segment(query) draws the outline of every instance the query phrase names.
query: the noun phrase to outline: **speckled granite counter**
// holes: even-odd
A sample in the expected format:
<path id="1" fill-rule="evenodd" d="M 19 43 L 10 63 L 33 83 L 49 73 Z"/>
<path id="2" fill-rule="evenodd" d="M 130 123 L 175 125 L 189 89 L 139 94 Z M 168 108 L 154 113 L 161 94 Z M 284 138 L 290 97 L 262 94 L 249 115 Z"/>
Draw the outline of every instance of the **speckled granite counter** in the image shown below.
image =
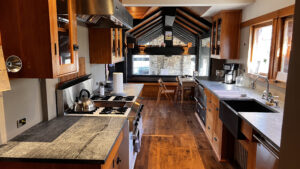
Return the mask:
<path id="1" fill-rule="evenodd" d="M 280 149 L 281 137 L 281 132 L 283 116 L 283 103 L 280 103 L 280 108 L 270 107 L 279 113 L 255 113 L 251 112 L 251 113 L 244 112 L 238 113 L 240 117 L 248 122 L 257 132 L 261 134 L 277 148 Z M 230 99 L 249 99 L 253 98 L 262 103 L 265 104 L 266 101 L 261 98 L 261 93 L 256 92 L 256 91 L 249 88 L 243 87 L 239 87 L 232 84 L 225 84 L 221 82 L 211 81 L 204 77 L 198 77 L 196 80 L 213 93 L 221 100 Z M 246 94 L 248 97 L 241 97 L 241 94 Z"/>
<path id="2" fill-rule="evenodd" d="M 54 119 L 48 122 L 41 123 L 33 127 L 9 141 L 7 145 L 0 146 L 0 160 L 31 161 L 35 161 L 42 162 L 40 161 L 61 162 L 83 162 L 103 164 L 108 156 L 118 137 L 126 121 L 126 118 L 95 117 L 75 117 L 67 116 Z"/>

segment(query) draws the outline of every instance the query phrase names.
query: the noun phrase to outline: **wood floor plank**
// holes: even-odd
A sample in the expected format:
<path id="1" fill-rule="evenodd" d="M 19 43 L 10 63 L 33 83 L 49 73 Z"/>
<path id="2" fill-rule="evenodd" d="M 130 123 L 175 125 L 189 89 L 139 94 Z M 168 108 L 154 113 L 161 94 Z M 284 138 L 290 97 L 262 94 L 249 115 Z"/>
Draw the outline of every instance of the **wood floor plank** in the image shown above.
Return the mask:
<path id="1" fill-rule="evenodd" d="M 144 98 L 142 102 L 145 106 L 142 115 L 143 117 L 144 133 L 142 140 L 142 144 L 141 151 L 136 159 L 135 169 L 237 169 L 229 163 L 221 163 L 217 162 L 212 149 L 203 131 L 194 114 L 194 102 L 185 102 L 184 105 L 177 104 L 171 104 L 166 100 L 162 100 L 157 106 L 156 101 L 157 100 Z"/>

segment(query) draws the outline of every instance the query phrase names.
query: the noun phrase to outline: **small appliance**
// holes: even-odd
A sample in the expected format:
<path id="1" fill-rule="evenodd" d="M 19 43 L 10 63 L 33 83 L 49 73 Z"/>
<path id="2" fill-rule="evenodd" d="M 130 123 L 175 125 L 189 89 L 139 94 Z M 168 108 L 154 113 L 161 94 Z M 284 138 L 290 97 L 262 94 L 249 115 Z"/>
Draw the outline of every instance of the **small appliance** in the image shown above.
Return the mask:
<path id="1" fill-rule="evenodd" d="M 227 84 L 231 84 L 235 83 L 237 75 L 238 67 L 239 69 L 239 64 L 233 63 L 231 63 L 227 64 L 229 63 L 225 64 L 224 63 L 223 68 L 225 72 L 225 77 L 224 82 Z"/>

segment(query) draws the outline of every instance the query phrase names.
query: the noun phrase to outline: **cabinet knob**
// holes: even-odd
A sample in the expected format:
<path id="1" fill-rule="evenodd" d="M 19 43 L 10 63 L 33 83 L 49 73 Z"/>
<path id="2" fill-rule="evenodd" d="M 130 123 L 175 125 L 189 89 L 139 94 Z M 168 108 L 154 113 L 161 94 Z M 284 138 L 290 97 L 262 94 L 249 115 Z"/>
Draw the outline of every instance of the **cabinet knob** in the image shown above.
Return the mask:
<path id="1" fill-rule="evenodd" d="M 73 50 L 75 51 L 79 50 L 79 45 L 75 44 L 73 46 Z"/>
<path id="2" fill-rule="evenodd" d="M 219 111 L 219 108 L 216 108 L 216 111 Z"/>
<path id="3" fill-rule="evenodd" d="M 215 137 L 214 136 L 214 141 L 218 142 L 217 141 L 217 138 Z"/>
<path id="4" fill-rule="evenodd" d="M 210 130 L 210 126 L 208 126 L 208 130 Z"/>
<path id="5" fill-rule="evenodd" d="M 123 161 L 119 158 L 121 157 L 118 157 L 116 163 L 119 164 Z"/>

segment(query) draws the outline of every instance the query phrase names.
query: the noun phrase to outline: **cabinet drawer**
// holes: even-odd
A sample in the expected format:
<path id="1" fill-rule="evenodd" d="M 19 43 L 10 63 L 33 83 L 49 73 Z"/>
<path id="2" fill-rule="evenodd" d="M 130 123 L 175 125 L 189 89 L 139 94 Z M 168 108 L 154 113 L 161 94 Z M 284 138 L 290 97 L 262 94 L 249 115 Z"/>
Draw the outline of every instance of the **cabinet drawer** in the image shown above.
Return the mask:
<path id="1" fill-rule="evenodd" d="M 221 136 L 220 138 L 216 133 L 214 133 L 212 139 L 212 144 L 217 155 L 219 158 L 221 155 L 221 144 L 222 140 L 220 140 Z"/>
<path id="2" fill-rule="evenodd" d="M 209 141 L 211 142 L 212 141 L 213 131 L 213 121 L 212 117 L 207 115 L 206 118 L 206 131 L 205 131 Z"/>

